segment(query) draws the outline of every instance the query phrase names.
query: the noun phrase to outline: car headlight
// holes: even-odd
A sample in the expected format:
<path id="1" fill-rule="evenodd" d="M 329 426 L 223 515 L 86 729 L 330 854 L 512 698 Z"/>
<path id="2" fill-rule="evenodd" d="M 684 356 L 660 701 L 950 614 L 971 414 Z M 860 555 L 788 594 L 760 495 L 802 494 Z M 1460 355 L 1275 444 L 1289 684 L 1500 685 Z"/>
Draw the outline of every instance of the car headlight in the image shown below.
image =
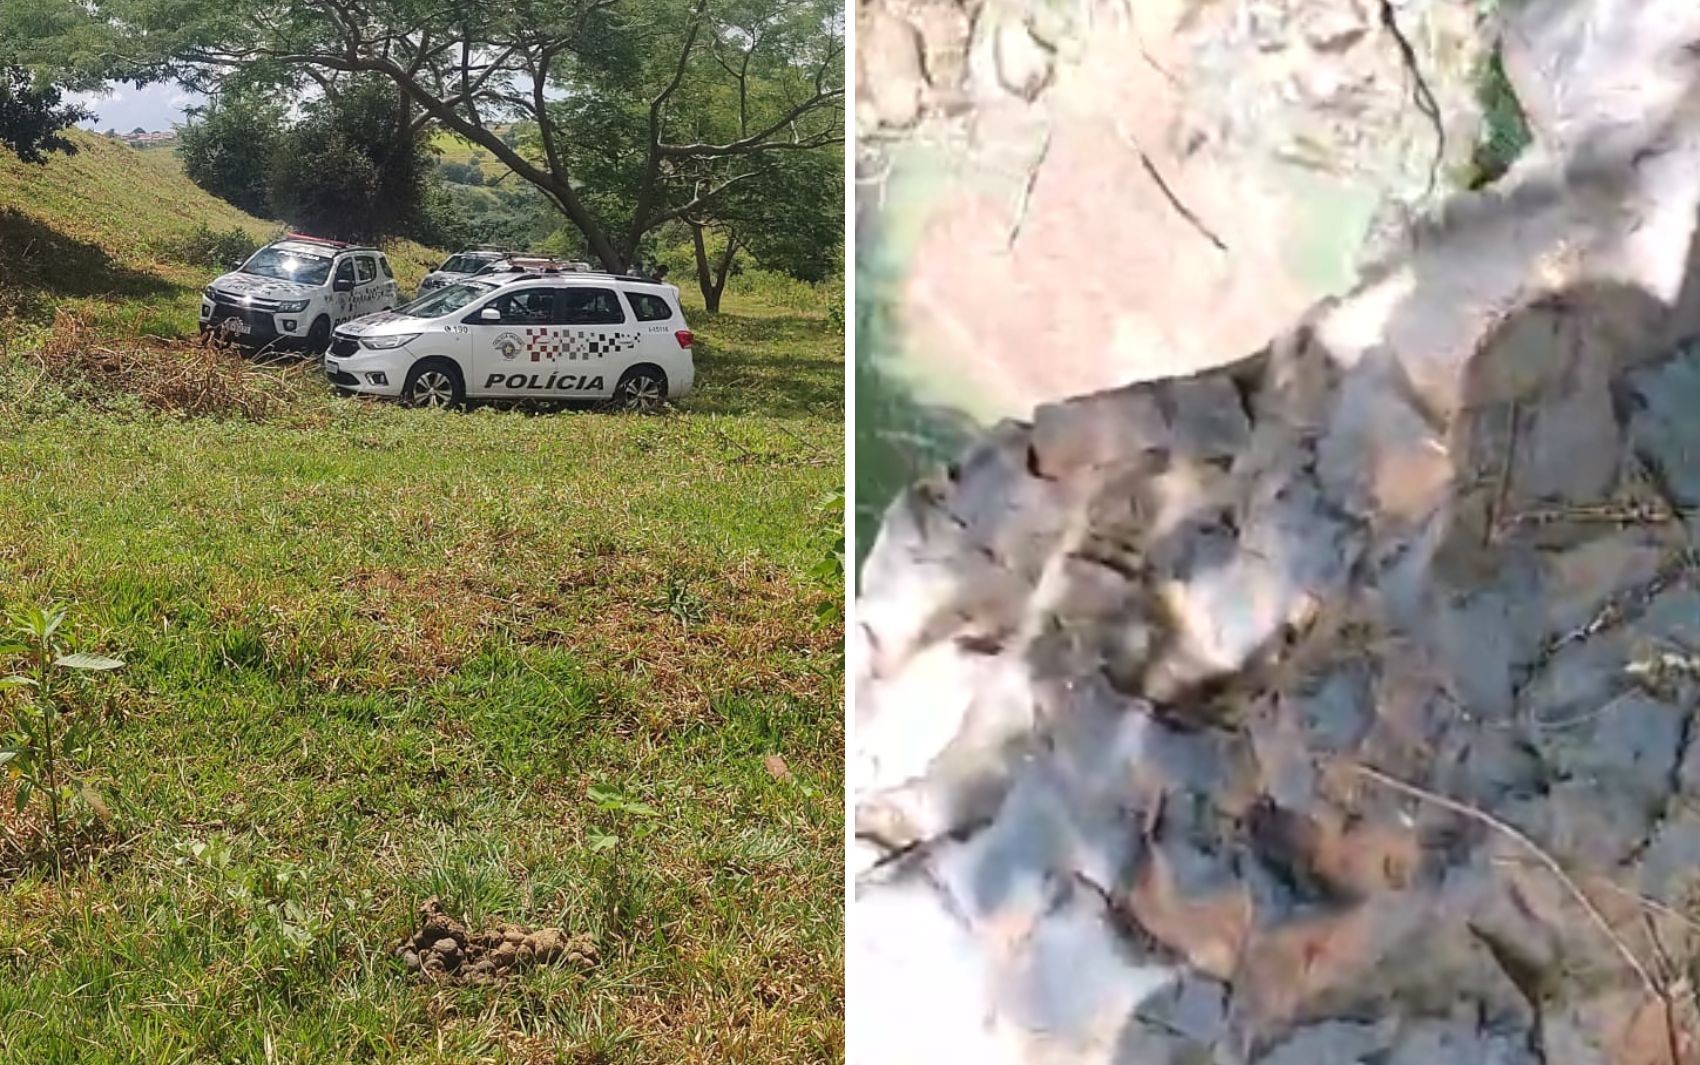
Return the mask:
<path id="1" fill-rule="evenodd" d="M 388 350 L 400 347 L 410 342 L 422 334 L 415 333 L 373 337 L 364 337 L 360 339 L 360 343 L 363 347 L 374 350 Z"/>
<path id="2" fill-rule="evenodd" d="M 283 313 L 298 313 L 304 311 L 308 308 L 310 301 L 307 300 L 280 302 L 277 306 L 277 311 Z"/>
<path id="3" fill-rule="evenodd" d="M 218 294 L 214 287 L 208 284 L 203 290 L 203 295 L 209 299 L 216 299 Z"/>

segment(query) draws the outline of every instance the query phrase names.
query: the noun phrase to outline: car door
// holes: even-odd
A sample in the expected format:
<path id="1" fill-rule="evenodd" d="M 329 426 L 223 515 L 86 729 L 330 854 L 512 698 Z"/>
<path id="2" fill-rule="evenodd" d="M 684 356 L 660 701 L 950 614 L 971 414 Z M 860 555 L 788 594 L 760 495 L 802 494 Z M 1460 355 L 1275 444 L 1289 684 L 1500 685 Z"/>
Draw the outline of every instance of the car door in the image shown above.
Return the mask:
<path id="1" fill-rule="evenodd" d="M 330 299 L 330 309 L 333 325 L 341 324 L 356 316 L 352 313 L 354 289 L 356 282 L 354 258 L 346 255 L 337 263 L 333 277 L 332 291 Z"/>
<path id="2" fill-rule="evenodd" d="M 554 393 L 562 375 L 558 347 L 560 328 L 556 322 L 556 299 L 559 289 L 539 286 L 507 291 L 484 301 L 463 319 L 471 334 L 472 380 L 468 382 L 468 393 L 485 396 L 531 396 Z M 493 319 L 484 313 L 494 309 Z"/>
<path id="3" fill-rule="evenodd" d="M 557 310 L 563 336 L 560 343 L 561 357 L 576 378 L 573 388 L 562 393 L 585 398 L 610 396 L 625 369 L 637 361 L 640 338 L 636 323 L 629 321 L 624 305 L 612 288 L 576 286 L 561 289 Z"/>
<path id="4" fill-rule="evenodd" d="M 352 294 L 350 313 L 352 317 L 360 317 L 384 309 L 385 288 L 380 284 L 380 276 L 374 255 L 364 253 L 353 256 L 355 275 L 355 287 Z"/>
<path id="5" fill-rule="evenodd" d="M 376 257 L 381 275 L 380 283 L 385 291 L 381 305 L 381 309 L 392 309 L 400 305 L 399 292 L 399 286 L 395 279 L 392 267 L 386 256 L 380 253 Z"/>

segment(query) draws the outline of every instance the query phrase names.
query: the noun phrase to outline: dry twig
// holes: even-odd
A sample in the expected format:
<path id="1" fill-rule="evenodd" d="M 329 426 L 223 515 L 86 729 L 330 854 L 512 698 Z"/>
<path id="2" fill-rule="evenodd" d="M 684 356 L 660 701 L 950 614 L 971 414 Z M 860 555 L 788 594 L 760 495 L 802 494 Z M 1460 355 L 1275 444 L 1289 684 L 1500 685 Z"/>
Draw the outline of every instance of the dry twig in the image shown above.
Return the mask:
<path id="1" fill-rule="evenodd" d="M 1411 797 L 1434 804 L 1493 828 L 1522 846 L 1544 866 L 1582 907 L 1592 921 L 1611 942 L 1650 993 L 1664 999 L 1664 993 L 1645 966 L 1578 884 L 1547 851 L 1519 830 L 1500 819 L 1470 804 L 1444 796 L 1387 774 L 1370 766 L 1359 763 L 1349 763 L 1357 773 L 1386 787 Z"/>

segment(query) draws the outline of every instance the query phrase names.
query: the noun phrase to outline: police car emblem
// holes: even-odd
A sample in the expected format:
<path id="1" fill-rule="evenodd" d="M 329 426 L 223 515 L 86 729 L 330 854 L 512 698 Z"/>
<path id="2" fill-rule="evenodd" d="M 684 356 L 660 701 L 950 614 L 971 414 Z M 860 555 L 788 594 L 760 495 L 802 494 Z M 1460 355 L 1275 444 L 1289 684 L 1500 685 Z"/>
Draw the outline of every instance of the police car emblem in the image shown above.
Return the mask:
<path id="1" fill-rule="evenodd" d="M 499 335 L 495 340 L 495 348 L 502 356 L 504 360 L 514 360 L 524 348 L 524 342 L 522 338 L 512 332 Z"/>

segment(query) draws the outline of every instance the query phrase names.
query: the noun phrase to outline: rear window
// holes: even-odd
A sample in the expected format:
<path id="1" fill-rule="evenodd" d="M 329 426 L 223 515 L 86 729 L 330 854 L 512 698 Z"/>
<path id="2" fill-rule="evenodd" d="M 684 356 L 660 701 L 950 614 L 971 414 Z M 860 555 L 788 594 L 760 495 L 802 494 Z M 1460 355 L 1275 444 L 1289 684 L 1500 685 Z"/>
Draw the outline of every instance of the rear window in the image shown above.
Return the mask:
<path id="1" fill-rule="evenodd" d="M 664 298 L 654 294 L 628 291 L 626 296 L 638 321 L 656 321 L 670 319 L 673 314 L 672 308 Z"/>
<path id="2" fill-rule="evenodd" d="M 561 289 L 557 321 L 563 324 L 622 324 L 625 320 L 625 316 L 613 291 L 607 289 L 574 287 Z"/>
<path id="3" fill-rule="evenodd" d="M 380 255 L 377 260 L 384 276 L 389 279 L 393 279 L 394 275 L 390 264 L 385 256 Z"/>

